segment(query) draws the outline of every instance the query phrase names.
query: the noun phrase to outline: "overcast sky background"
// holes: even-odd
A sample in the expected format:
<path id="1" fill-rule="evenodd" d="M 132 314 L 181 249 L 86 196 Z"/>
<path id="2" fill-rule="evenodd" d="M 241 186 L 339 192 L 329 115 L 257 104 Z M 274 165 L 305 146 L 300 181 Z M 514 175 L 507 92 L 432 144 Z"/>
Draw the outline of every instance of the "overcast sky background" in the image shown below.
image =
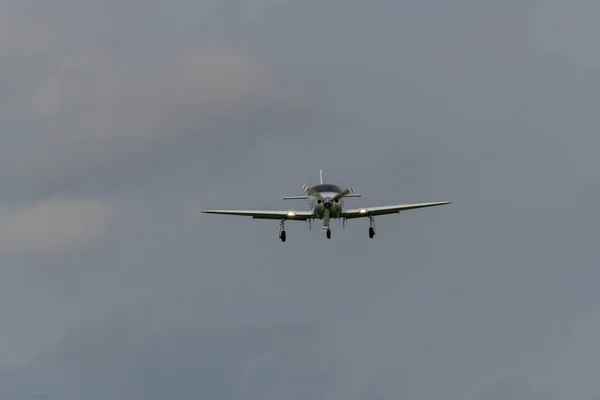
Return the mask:
<path id="1" fill-rule="evenodd" d="M 600 399 L 600 343 L 598 218 L 600 125 L 600 29 L 597 23 L 600 3 L 592 1 L 440 1 L 274 0 L 144 1 L 0 1 L 0 392 L 2 399 L 352 399 L 463 400 Z M 332 239 L 302 223 L 287 223 L 288 242 L 278 241 L 278 222 L 199 214 L 203 208 L 306 209 L 306 202 L 282 202 L 281 196 L 301 194 L 301 185 L 317 183 L 321 167 L 327 182 L 353 187 L 365 197 L 346 201 L 351 206 L 450 200 L 452 205 L 377 218 L 377 238 L 368 239 L 368 221 L 351 220 L 343 232 L 334 222 Z"/>

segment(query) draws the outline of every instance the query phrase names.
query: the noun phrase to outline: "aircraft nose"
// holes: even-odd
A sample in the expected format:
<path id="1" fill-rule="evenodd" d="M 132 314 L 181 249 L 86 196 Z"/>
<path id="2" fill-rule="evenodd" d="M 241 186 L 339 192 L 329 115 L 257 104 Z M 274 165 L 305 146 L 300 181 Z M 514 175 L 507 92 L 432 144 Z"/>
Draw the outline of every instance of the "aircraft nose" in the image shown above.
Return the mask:
<path id="1" fill-rule="evenodd" d="M 330 197 L 326 197 L 324 202 L 324 206 L 329 209 L 330 207 L 331 209 L 332 203 L 332 199 Z"/>

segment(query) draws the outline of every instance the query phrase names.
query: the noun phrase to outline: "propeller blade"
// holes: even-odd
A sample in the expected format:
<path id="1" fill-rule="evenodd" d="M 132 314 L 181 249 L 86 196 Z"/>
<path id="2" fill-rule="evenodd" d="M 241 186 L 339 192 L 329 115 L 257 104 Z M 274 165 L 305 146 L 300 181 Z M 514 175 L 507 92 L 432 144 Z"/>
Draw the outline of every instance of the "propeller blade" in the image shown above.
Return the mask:
<path id="1" fill-rule="evenodd" d="M 309 186 L 305 184 L 306 185 L 303 185 L 302 189 L 308 194 L 318 198 L 319 200 L 324 201 L 324 198 L 317 192 L 313 190 Z"/>
<path id="2" fill-rule="evenodd" d="M 345 196 L 354 192 L 354 189 L 351 187 L 349 187 L 345 189 L 345 190 L 338 194 L 332 199 L 333 201 L 338 200 Z"/>
<path id="3" fill-rule="evenodd" d="M 325 209 L 323 217 L 323 221 L 322 230 L 326 230 L 329 228 L 330 220 L 330 211 L 329 209 Z"/>

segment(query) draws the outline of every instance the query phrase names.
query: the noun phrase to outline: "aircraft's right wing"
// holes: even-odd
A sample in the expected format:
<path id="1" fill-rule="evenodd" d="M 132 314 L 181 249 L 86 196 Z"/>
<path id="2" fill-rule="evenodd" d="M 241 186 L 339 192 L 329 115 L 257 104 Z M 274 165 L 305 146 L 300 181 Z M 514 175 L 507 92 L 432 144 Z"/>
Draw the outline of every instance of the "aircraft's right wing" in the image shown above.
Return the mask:
<path id="1" fill-rule="evenodd" d="M 401 211 L 413 209 L 437 206 L 441 205 L 450 204 L 447 200 L 446 202 L 442 202 L 420 203 L 412 204 L 394 205 L 384 206 L 368 207 L 344 210 L 341 215 L 342 218 L 350 219 L 373 216 L 378 215 L 395 214 Z"/>
<path id="2" fill-rule="evenodd" d="M 314 213 L 311 211 L 282 211 L 260 210 L 202 210 L 203 213 L 227 215 L 248 216 L 254 219 L 262 219 L 295 220 L 306 221 L 306 220 L 314 217 Z"/>

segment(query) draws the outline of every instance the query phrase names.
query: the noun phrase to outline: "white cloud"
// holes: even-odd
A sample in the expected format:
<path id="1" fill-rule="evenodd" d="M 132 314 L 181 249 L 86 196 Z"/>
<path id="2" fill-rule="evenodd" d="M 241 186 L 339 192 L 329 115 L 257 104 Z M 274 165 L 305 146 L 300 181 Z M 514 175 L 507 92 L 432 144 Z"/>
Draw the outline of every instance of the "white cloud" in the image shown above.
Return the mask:
<path id="1" fill-rule="evenodd" d="M 157 43 L 153 50 L 141 50 L 130 44 L 112 43 L 100 34 L 73 36 L 56 21 L 47 18 L 38 25 L 25 17 L 0 28 L 0 53 L 6 66 L 0 73 L 0 85 L 5 89 L 0 114 L 0 128 L 7 133 L 0 153 L 0 183 L 16 192 L 41 192 L 45 195 L 59 193 L 65 188 L 99 188 L 133 181 L 186 159 L 201 160 L 216 154 L 241 150 L 265 133 L 282 131 L 272 126 L 289 123 L 303 114 L 308 97 L 300 90 L 289 90 L 281 85 L 271 69 L 240 48 L 201 37 L 184 46 L 169 46 L 169 41 Z M 22 29 L 22 19 L 24 26 L 37 26 L 35 30 Z"/>
<path id="2" fill-rule="evenodd" d="M 55 199 L 10 211 L 5 209 L 0 209 L 0 256 L 51 254 L 80 250 L 85 248 L 95 240 L 100 239 L 106 232 L 110 225 L 111 219 L 111 211 L 109 206 L 102 201 L 94 200 Z"/>

